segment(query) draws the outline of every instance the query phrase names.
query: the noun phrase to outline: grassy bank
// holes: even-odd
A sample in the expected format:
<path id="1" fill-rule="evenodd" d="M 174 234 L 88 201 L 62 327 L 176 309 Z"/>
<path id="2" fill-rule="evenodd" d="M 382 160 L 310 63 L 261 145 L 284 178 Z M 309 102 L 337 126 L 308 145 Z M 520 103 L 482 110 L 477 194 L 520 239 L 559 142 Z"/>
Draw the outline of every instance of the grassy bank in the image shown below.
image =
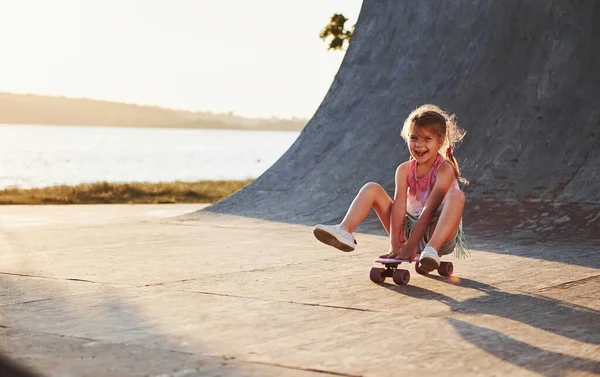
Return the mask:
<path id="1" fill-rule="evenodd" d="M 56 186 L 32 189 L 22 189 L 14 188 L 0 190 L 0 204 L 19 204 L 26 205 L 49 204 L 110 204 L 127 203 L 131 204 L 172 203 L 213 203 L 230 195 L 250 183 L 252 179 L 244 180 L 212 181 L 151 183 L 142 182 L 124 183 L 114 183 L 102 182 L 72 186 Z"/>

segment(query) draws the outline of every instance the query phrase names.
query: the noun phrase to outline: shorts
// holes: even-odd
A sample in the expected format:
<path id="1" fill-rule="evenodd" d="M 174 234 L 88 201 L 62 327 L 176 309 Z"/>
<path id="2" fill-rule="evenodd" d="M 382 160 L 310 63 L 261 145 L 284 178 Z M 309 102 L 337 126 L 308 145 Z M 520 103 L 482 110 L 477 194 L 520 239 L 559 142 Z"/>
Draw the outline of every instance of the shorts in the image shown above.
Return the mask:
<path id="1" fill-rule="evenodd" d="M 450 240 L 443 244 L 438 252 L 439 256 L 445 255 L 452 254 L 455 250 L 458 241 L 461 237 L 462 229 L 462 219 L 458 230 L 454 237 Z M 438 216 L 435 216 L 432 220 L 427 230 L 421 240 L 419 240 L 419 244 L 417 253 L 421 253 L 424 248 L 431 238 L 431 225 L 435 223 L 438 219 Z M 418 219 L 408 214 L 407 214 L 405 218 L 404 236 L 407 240 Z"/>

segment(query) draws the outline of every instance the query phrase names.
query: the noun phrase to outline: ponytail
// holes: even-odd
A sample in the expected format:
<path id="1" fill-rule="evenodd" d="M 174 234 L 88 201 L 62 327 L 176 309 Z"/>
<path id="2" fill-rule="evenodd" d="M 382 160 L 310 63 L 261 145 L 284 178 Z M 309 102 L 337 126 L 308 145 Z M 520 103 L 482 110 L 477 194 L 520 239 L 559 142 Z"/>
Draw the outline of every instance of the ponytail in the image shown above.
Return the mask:
<path id="1" fill-rule="evenodd" d="M 449 145 L 446 150 L 446 160 L 452 165 L 456 179 L 461 182 L 466 183 L 466 181 L 464 178 L 460 177 L 460 171 L 457 160 L 456 159 L 453 154 L 453 149 L 452 145 Z"/>

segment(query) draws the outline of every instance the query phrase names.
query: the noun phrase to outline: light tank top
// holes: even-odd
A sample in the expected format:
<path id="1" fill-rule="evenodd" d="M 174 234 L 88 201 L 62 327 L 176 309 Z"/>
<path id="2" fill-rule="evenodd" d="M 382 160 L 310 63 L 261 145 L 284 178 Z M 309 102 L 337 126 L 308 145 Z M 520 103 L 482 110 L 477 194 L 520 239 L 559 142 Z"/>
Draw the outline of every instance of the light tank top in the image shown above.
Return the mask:
<path id="1" fill-rule="evenodd" d="M 414 159 L 410 161 L 408 174 L 407 213 L 413 217 L 418 218 L 421 214 L 428 198 L 431 193 L 436 181 L 438 171 L 441 166 L 446 160 L 444 157 L 438 154 L 437 158 L 428 174 L 422 178 L 417 178 L 416 171 L 416 167 L 417 163 Z M 439 216 L 446 200 L 445 197 L 435 214 L 435 216 Z M 455 178 L 451 186 L 453 188 L 460 188 L 457 181 Z"/>

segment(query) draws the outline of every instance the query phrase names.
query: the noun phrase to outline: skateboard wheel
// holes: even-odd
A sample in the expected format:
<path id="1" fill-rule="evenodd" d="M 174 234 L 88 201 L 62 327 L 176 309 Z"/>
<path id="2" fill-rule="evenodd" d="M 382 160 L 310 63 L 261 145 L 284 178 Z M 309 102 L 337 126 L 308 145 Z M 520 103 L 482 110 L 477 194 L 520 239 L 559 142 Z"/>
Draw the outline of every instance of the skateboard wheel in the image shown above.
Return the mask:
<path id="1" fill-rule="evenodd" d="M 370 280 L 376 283 L 382 283 L 384 282 L 386 278 L 384 273 L 386 269 L 382 268 L 373 267 L 370 271 Z"/>
<path id="2" fill-rule="evenodd" d="M 444 276 L 451 276 L 453 272 L 453 263 L 451 262 L 441 262 L 439 267 L 438 270 L 439 275 Z"/>
<path id="3" fill-rule="evenodd" d="M 415 264 L 415 270 L 418 274 L 423 275 L 427 275 L 428 273 L 428 272 L 421 269 L 418 261 L 416 261 Z"/>
<path id="4" fill-rule="evenodd" d="M 402 269 L 398 269 L 394 271 L 393 276 L 393 281 L 398 285 L 406 285 L 409 283 L 410 279 L 410 272 L 407 270 Z"/>

